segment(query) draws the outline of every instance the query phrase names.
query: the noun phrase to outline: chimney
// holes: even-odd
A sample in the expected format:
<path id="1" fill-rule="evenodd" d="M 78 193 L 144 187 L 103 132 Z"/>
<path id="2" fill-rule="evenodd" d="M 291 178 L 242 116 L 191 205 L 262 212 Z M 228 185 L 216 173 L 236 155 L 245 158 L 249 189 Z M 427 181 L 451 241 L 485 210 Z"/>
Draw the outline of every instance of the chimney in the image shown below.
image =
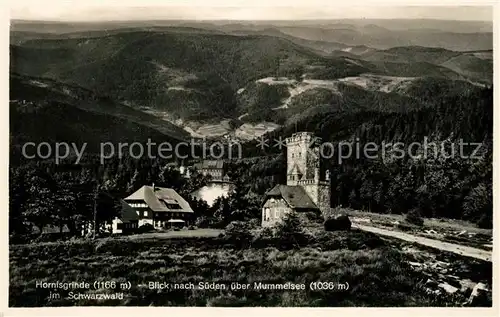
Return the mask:
<path id="1" fill-rule="evenodd" d="M 331 180 L 330 179 L 330 171 L 328 170 L 326 170 L 325 179 L 327 181 Z"/>

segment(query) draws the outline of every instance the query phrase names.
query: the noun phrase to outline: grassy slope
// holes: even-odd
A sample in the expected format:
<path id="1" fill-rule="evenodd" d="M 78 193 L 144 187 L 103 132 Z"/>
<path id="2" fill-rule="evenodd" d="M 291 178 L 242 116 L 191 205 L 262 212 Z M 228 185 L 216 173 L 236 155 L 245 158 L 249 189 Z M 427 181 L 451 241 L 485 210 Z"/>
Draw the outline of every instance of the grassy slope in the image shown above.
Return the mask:
<path id="1" fill-rule="evenodd" d="M 220 240 L 203 238 L 196 239 L 150 240 L 105 239 L 97 242 L 82 241 L 10 246 L 10 306 L 22 306 L 111 305 L 116 304 L 138 306 L 310 306 L 417 306 L 444 305 L 449 299 L 427 295 L 418 283 L 423 277 L 413 272 L 398 252 L 383 245 L 380 240 L 370 234 L 354 231 L 350 233 L 329 233 L 325 242 L 312 244 L 299 250 L 280 251 L 273 247 L 236 249 Z M 124 292 L 127 296 L 124 302 L 73 301 L 62 299 L 50 302 L 45 299 L 50 289 L 35 289 L 35 281 L 54 282 L 89 281 L 102 280 L 121 282 L 127 281 L 132 284 L 132 289 Z M 191 290 L 152 290 L 140 285 L 152 281 L 182 283 L 215 282 L 229 284 L 233 282 L 248 283 L 258 282 L 269 283 L 291 282 L 308 284 L 313 281 L 324 281 L 349 284 L 348 291 L 311 291 L 307 289 L 303 291 L 221 290 L 213 291 Z M 60 291 L 64 297 L 69 291 Z"/>

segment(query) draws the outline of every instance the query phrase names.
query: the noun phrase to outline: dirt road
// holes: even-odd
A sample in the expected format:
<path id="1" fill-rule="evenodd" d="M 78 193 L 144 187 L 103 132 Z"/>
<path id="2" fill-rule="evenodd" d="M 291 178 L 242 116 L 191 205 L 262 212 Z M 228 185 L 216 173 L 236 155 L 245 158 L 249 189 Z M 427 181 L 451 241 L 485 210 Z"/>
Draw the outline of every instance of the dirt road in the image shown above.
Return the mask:
<path id="1" fill-rule="evenodd" d="M 412 242 L 427 246 L 433 248 L 466 256 L 486 261 L 492 261 L 492 253 L 488 251 L 470 247 L 436 240 L 418 236 L 413 235 L 402 232 L 394 231 L 353 223 L 353 227 L 361 230 L 370 232 L 386 236 L 397 238 L 405 241 Z"/>

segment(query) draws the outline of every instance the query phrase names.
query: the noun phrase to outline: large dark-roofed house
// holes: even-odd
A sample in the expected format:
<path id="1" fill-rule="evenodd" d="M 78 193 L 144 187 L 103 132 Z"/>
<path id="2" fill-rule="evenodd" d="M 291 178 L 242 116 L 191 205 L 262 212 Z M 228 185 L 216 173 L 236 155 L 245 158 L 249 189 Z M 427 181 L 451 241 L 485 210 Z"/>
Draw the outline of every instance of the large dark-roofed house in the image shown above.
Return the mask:
<path id="1" fill-rule="evenodd" d="M 125 204 L 122 209 L 122 214 L 120 218 L 117 217 L 113 222 L 113 233 L 122 233 L 122 228 L 127 230 L 130 225 L 132 229 L 137 228 L 145 224 L 150 224 L 156 228 L 166 228 L 171 227 L 172 223 L 188 225 L 192 221 L 193 211 L 187 201 L 177 193 L 174 189 L 161 187 L 149 186 L 145 185 L 123 200 Z"/>

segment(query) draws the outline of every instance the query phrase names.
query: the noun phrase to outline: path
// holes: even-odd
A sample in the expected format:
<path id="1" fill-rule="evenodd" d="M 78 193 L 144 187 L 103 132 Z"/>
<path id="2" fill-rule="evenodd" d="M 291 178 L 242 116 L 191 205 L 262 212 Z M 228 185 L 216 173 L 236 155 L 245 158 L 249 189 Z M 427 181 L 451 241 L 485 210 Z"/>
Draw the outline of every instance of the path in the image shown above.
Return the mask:
<path id="1" fill-rule="evenodd" d="M 148 239 L 154 238 L 156 239 L 191 238 L 214 238 L 218 236 L 222 231 L 217 229 L 210 229 L 206 229 L 184 230 L 175 231 L 155 232 L 122 236 L 117 239 L 133 240 Z"/>
<path id="2" fill-rule="evenodd" d="M 358 224 L 353 224 L 353 227 L 358 228 L 361 230 L 370 232 L 386 236 L 397 238 L 405 241 L 417 243 L 426 246 L 444 251 L 451 252 L 464 256 L 470 257 L 486 261 L 492 261 L 492 255 L 490 251 L 470 247 L 436 240 L 404 233 L 405 232 L 394 231 Z"/>

